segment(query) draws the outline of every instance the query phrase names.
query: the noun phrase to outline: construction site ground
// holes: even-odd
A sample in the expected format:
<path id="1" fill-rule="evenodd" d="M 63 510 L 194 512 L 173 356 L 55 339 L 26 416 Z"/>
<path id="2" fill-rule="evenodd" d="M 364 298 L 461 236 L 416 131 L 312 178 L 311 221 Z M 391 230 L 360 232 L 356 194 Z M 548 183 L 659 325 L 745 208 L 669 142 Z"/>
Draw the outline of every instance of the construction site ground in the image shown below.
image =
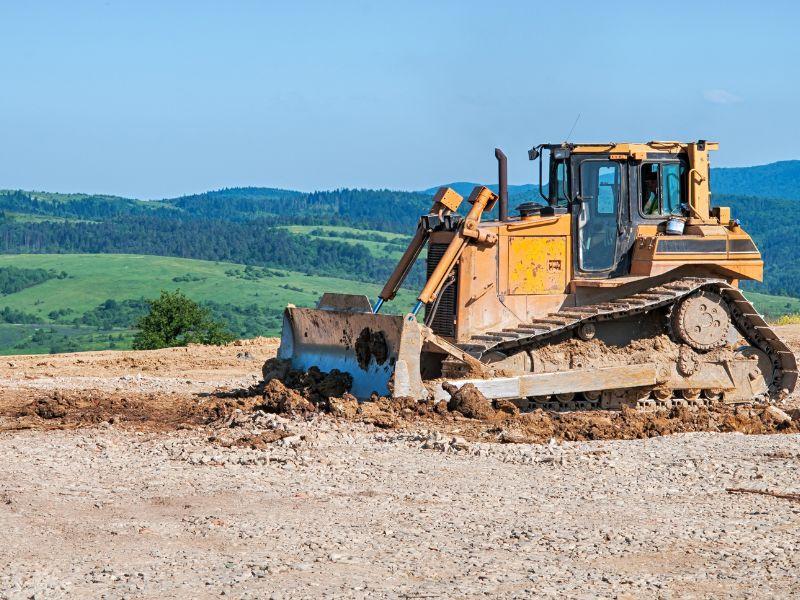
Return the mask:
<path id="1" fill-rule="evenodd" d="M 800 595 L 800 403 L 795 395 L 775 409 L 678 409 L 658 412 L 516 413 L 508 407 L 448 409 L 379 400 L 357 406 L 346 399 L 316 404 L 292 388 L 259 385 L 262 363 L 277 352 L 277 339 L 257 339 L 219 348 L 200 346 L 143 352 L 93 352 L 63 355 L 9 356 L 0 360 L 0 598 L 104 597 L 109 598 L 285 598 L 358 597 L 381 598 L 576 597 L 643 598 L 796 597 Z M 776 328 L 795 352 L 800 351 L 800 325 Z"/>

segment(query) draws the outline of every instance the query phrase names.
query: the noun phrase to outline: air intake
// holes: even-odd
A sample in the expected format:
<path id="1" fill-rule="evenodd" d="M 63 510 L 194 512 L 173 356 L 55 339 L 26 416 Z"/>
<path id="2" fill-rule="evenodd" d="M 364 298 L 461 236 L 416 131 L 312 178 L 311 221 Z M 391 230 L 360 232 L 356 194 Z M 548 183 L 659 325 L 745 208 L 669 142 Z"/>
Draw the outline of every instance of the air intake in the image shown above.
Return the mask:
<path id="1" fill-rule="evenodd" d="M 455 337 L 455 317 L 456 313 L 458 266 L 452 271 L 456 279 L 453 284 L 443 289 L 439 301 L 426 306 L 425 321 L 438 336 Z M 430 278 L 434 270 L 448 247 L 448 244 L 429 244 L 427 256 L 427 277 Z M 430 312 L 435 308 L 433 319 L 429 323 Z"/>

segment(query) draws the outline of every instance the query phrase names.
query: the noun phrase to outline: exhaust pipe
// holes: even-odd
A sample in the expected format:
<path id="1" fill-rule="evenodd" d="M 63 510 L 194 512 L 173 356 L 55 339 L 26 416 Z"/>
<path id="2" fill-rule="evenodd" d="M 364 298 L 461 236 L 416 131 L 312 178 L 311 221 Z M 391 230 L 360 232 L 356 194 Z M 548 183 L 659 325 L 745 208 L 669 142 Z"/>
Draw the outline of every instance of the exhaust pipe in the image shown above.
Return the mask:
<path id="1" fill-rule="evenodd" d="M 508 212 L 508 194 L 507 171 L 507 157 L 499 148 L 495 148 L 495 156 L 498 162 L 499 212 L 499 221 L 506 221 L 509 219 Z"/>

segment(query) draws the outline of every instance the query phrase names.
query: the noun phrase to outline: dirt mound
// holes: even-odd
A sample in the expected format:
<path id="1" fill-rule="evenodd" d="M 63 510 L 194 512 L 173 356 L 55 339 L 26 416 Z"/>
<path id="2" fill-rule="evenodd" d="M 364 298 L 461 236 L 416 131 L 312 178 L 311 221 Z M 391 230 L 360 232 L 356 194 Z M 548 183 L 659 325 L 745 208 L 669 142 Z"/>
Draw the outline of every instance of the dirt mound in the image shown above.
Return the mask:
<path id="1" fill-rule="evenodd" d="M 335 416 L 353 419 L 358 413 L 359 407 L 358 399 L 350 394 L 345 394 L 339 398 L 335 397 L 328 400 L 328 411 Z"/>
<path id="2" fill-rule="evenodd" d="M 267 412 L 282 413 L 293 415 L 298 414 L 303 414 L 316 411 L 316 406 L 303 396 L 296 391 L 287 387 L 277 379 L 273 379 L 264 387 L 263 400 L 263 404 L 259 407 Z"/>
<path id="3" fill-rule="evenodd" d="M 291 368 L 291 364 L 289 360 L 281 359 L 274 357 L 267 360 L 262 367 L 262 377 L 264 383 L 268 383 L 274 379 L 283 380 L 288 374 Z"/>
<path id="4" fill-rule="evenodd" d="M 625 408 L 621 412 L 603 411 L 556 413 L 539 410 L 507 419 L 502 430 L 496 430 L 497 435 L 503 434 L 504 441 L 541 443 L 553 438 L 558 440 L 575 441 L 621 439 L 640 439 L 678 433 L 697 432 L 738 432 L 747 434 L 800 433 L 800 420 L 788 420 L 776 414 L 772 407 L 743 408 L 717 407 L 692 409 L 685 407 L 649 412 Z"/>
<path id="5" fill-rule="evenodd" d="M 330 397 L 340 397 L 349 391 L 352 386 L 352 378 L 350 374 L 334 369 L 328 373 L 320 371 L 317 367 L 312 367 L 305 372 L 295 370 L 289 371 L 282 381 L 287 387 L 296 391 L 316 405 L 325 404 Z"/>
<path id="6" fill-rule="evenodd" d="M 285 394 L 293 391 L 311 402 L 316 410 L 351 420 L 369 423 L 382 428 L 410 429 L 422 425 L 439 429 L 457 429 L 469 438 L 505 442 L 541 443 L 553 439 L 569 441 L 646 438 L 677 433 L 702 431 L 756 434 L 800 432 L 800 420 L 773 406 L 738 408 L 722 405 L 709 408 L 690 409 L 686 407 L 648 412 L 626 408 L 622 411 L 551 412 L 539 410 L 522 414 L 515 404 L 506 400 L 489 401 L 472 383 L 461 386 L 446 385 L 446 390 L 451 396 L 448 402 L 416 401 L 410 398 L 392 399 L 375 395 L 368 401 L 360 403 L 348 393 L 338 394 L 352 381 L 339 372 L 324 373 L 312 368 L 308 373 L 289 372 L 282 387 L 275 380 L 270 384 L 274 393 Z M 641 351 L 654 351 L 653 345 L 649 345 Z"/>
<path id="7" fill-rule="evenodd" d="M 346 372 L 292 371 L 288 362 L 274 358 L 278 340 L 256 340 L 219 348 L 197 346 L 146 352 L 102 352 L 47 356 L 4 357 L 0 369 L 4 381 L 0 387 L 0 430 L 76 428 L 106 422 L 139 430 L 158 431 L 201 426 L 220 430 L 237 411 L 250 416 L 261 410 L 286 415 L 290 420 L 315 415 L 368 423 L 380 428 L 413 429 L 425 428 L 477 440 L 501 442 L 545 442 L 551 438 L 567 440 L 631 439 L 694 431 L 758 433 L 797 432 L 800 415 L 795 397 L 792 404 L 770 407 L 738 409 L 722 406 L 705 409 L 679 409 L 646 413 L 628 410 L 562 413 L 542 412 L 523 413 L 510 401 L 496 400 L 491 403 L 467 385 L 453 390 L 449 403 L 375 397 L 361 403 L 348 393 L 353 380 Z M 538 360 L 575 364 L 582 360 L 594 364 L 609 360 L 652 360 L 653 354 L 672 357 L 679 350 L 667 337 L 635 341 L 627 351 L 594 342 L 583 345 L 570 341 L 544 349 Z M 256 445 L 270 441 L 263 439 L 246 442 Z M 254 360 L 260 351 L 266 363 Z M 243 359 L 242 350 L 249 352 L 252 358 Z"/>
<path id="8" fill-rule="evenodd" d="M 484 395 L 471 383 L 465 384 L 459 388 L 452 384 L 444 383 L 443 388 L 452 396 L 447 403 L 448 410 L 460 412 L 464 416 L 470 418 L 486 420 L 491 419 L 494 415 L 494 411 L 491 405 Z"/>
<path id="9" fill-rule="evenodd" d="M 43 419 L 52 419 L 64 417 L 67 413 L 68 405 L 61 400 L 63 399 L 56 397 L 50 398 L 41 398 L 32 403 L 28 406 L 33 412 Z"/>

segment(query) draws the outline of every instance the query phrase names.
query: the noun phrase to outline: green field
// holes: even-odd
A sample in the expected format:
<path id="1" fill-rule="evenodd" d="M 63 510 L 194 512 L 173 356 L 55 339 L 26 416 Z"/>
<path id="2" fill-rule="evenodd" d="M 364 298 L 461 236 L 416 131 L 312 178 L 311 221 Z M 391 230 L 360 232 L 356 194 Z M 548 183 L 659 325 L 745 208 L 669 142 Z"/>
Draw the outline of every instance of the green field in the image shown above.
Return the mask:
<path id="1" fill-rule="evenodd" d="M 363 246 L 367 248 L 374 257 L 381 258 L 389 258 L 397 261 L 402 255 L 411 238 L 404 234 L 385 232 L 377 232 L 352 228 L 344 226 L 311 226 L 292 225 L 280 227 L 296 234 L 305 235 L 317 239 Z M 371 240 L 370 236 L 376 235 L 398 243 L 389 243 Z M 316 232 L 325 232 L 326 235 L 320 235 Z"/>
<path id="2" fill-rule="evenodd" d="M 258 304 L 280 307 L 290 303 L 300 306 L 314 306 L 323 292 L 328 291 L 366 294 L 374 299 L 380 290 L 379 285 L 334 278 L 312 276 L 278 269 L 268 269 L 285 275 L 252 280 L 229 273 L 243 270 L 244 266 L 231 263 L 153 256 L 97 254 L 91 255 L 0 255 L 0 266 L 52 269 L 65 272 L 70 276 L 63 280 L 51 280 L 0 299 L 0 307 L 6 306 L 44 317 L 52 311 L 66 308 L 82 314 L 109 298 L 118 300 L 156 297 L 160 290 L 180 289 L 188 296 L 197 301 L 211 301 L 241 305 Z M 402 290 L 393 304 L 402 312 L 414 305 L 414 293 Z M 188 275 L 199 280 L 192 281 L 173 281 Z"/>
<path id="3" fill-rule="evenodd" d="M 190 298 L 199 302 L 210 302 L 242 308 L 252 306 L 269 309 L 276 315 L 269 326 L 249 331 L 249 335 L 277 335 L 279 331 L 279 313 L 289 302 L 298 306 L 314 306 L 325 291 L 365 294 L 374 300 L 380 290 L 379 285 L 334 278 L 310 276 L 286 270 L 251 268 L 249 274 L 245 265 L 155 256 L 98 254 L 94 255 L 6 255 L 0 256 L 0 267 L 41 268 L 67 272 L 67 279 L 53 279 L 0 298 L 0 309 L 7 307 L 34 315 L 44 322 L 35 325 L 0 324 L 0 354 L 49 352 L 52 348 L 62 349 L 68 338 L 80 349 L 129 348 L 132 334 L 131 329 L 101 329 L 74 325 L 72 321 L 110 299 L 118 301 L 157 297 L 161 290 L 181 290 Z M 385 307 L 384 311 L 400 313 L 409 311 L 415 302 L 415 293 L 402 289 L 396 299 Z M 38 329 L 48 333 L 44 342 L 35 335 Z M 51 318 L 53 311 L 62 311 L 66 316 Z"/>
<path id="4" fill-rule="evenodd" d="M 769 319 L 774 320 L 781 316 L 789 314 L 800 314 L 800 299 L 792 297 L 782 296 L 775 296 L 744 290 L 745 295 L 754 305 L 759 312 Z"/>
<path id="5" fill-rule="evenodd" d="M 99 330 L 93 327 L 50 324 L 14 324 L 0 323 L 0 355 L 25 354 L 43 354 L 63 352 L 114 349 L 130 349 L 135 331 L 128 329 Z"/>
<path id="6" fill-rule="evenodd" d="M 405 234 L 381 231 L 376 231 L 360 229 L 344 226 L 322 225 L 287 225 L 282 227 L 294 233 L 307 234 L 314 230 L 321 230 L 335 234 L 351 235 L 361 237 L 366 237 L 373 234 L 377 234 L 388 239 L 408 241 L 411 238 Z M 348 239 L 338 235 L 342 239 Z"/>
<path id="7" fill-rule="evenodd" d="M 254 267 L 231 263 L 153 256 L 114 254 L 65 255 L 0 255 L 0 267 L 38 268 L 67 273 L 67 278 L 54 278 L 10 294 L 0 297 L 0 311 L 6 307 L 32 315 L 41 322 L 33 324 L 0 323 L 0 354 L 33 353 L 111 348 L 130 348 L 133 332 L 129 325 L 101 327 L 80 322 L 81 318 L 96 310 L 110 298 L 118 302 L 156 298 L 161 290 L 182 290 L 189 298 L 202 303 L 215 303 L 217 312 L 234 316 L 227 322 L 235 333 L 250 335 L 278 335 L 280 326 L 280 311 L 289 303 L 299 306 L 313 306 L 325 291 L 366 294 L 373 301 L 380 289 L 379 285 L 336 278 L 312 276 L 286 270 Z M 773 320 L 785 314 L 800 314 L 800 299 L 745 292 L 762 314 Z M 415 303 L 415 292 L 403 289 L 394 301 L 386 306 L 386 312 L 401 313 L 408 312 Z M 306 227 L 296 232 L 307 235 L 314 227 Z M 331 228 L 327 229 L 358 232 L 349 228 Z"/>

